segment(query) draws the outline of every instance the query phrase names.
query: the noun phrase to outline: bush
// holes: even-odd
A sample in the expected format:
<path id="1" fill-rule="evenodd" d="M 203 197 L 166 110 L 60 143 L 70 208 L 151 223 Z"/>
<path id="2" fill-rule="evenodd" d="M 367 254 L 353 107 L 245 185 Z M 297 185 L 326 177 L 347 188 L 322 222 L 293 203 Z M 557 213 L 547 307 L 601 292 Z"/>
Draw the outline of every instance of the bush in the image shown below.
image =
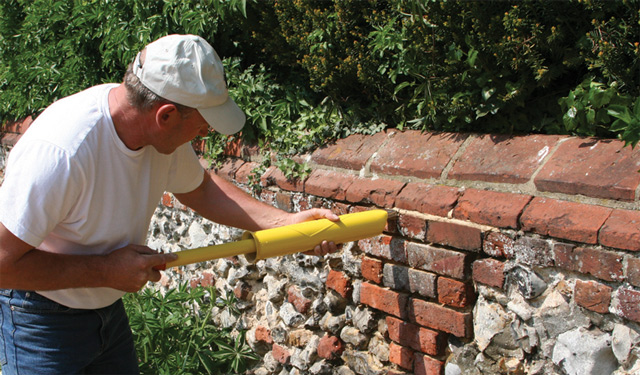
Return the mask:
<path id="1" fill-rule="evenodd" d="M 156 290 L 147 288 L 136 294 L 128 294 L 123 298 L 134 336 L 134 341 L 140 363 L 140 369 L 142 374 L 224 374 L 239 373 L 245 370 L 249 361 L 258 359 L 244 340 L 244 333 L 239 333 L 233 338 L 230 330 L 214 326 L 211 321 L 212 308 L 216 306 L 234 309 L 235 300 L 231 297 L 227 300 L 217 298 L 213 288 L 189 288 L 185 282 L 176 289 L 172 289 L 163 294 Z"/>
<path id="2" fill-rule="evenodd" d="M 242 136 L 274 151 L 287 165 L 291 153 L 303 152 L 328 141 L 354 133 L 372 133 L 388 126 L 433 131 L 468 131 L 484 133 L 529 133 L 570 134 L 621 138 L 633 146 L 635 116 L 631 106 L 640 95 L 640 54 L 638 36 L 640 13 L 636 1 L 577 0 L 548 2 L 530 1 L 417 2 L 412 0 L 303 0 L 281 1 L 236 0 L 182 1 L 105 0 L 77 1 L 7 0 L 0 3 L 0 115 L 5 121 L 38 113 L 55 99 L 98 83 L 119 81 L 125 68 L 139 49 L 154 39 L 170 33 L 191 33 L 203 36 L 215 46 L 227 66 L 231 92 L 250 118 Z M 227 139 L 212 134 L 208 139 L 215 153 L 222 149 Z M 607 104 L 592 102 L 597 91 L 606 92 L 616 103 Z M 626 113 L 616 106 L 624 106 L 630 113 L 619 118 L 613 114 Z"/>

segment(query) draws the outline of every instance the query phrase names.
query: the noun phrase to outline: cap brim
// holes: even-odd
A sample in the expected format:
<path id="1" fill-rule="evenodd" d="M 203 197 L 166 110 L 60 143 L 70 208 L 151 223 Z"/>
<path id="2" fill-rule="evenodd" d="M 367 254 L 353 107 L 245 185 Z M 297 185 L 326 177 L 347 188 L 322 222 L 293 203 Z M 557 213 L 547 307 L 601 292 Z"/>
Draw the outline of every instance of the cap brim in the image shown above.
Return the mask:
<path id="1" fill-rule="evenodd" d="M 229 135 L 233 134 L 241 130 L 245 124 L 246 118 L 244 113 L 233 100 L 229 99 L 226 102 L 218 106 L 206 108 L 198 108 L 198 110 L 203 117 L 207 122 L 211 128 L 222 134 Z"/>

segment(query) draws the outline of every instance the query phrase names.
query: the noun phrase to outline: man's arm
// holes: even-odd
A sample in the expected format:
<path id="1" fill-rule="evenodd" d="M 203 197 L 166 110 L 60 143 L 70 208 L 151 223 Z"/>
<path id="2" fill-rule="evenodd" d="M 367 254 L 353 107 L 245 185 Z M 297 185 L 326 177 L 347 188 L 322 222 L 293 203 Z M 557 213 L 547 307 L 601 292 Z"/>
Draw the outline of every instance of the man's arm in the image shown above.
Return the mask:
<path id="1" fill-rule="evenodd" d="M 266 229 L 312 220 L 324 218 L 334 221 L 339 221 L 339 217 L 327 209 L 312 209 L 294 213 L 289 213 L 255 199 L 232 183 L 216 175 L 206 172 L 202 184 L 192 192 L 174 195 L 179 201 L 197 212 L 202 216 L 217 223 L 251 231 Z M 314 249 L 313 254 L 322 255 L 336 250 L 336 245 L 325 241 Z"/>
<path id="2" fill-rule="evenodd" d="M 34 290 L 49 290 L 82 287 L 109 287 L 129 292 L 135 292 L 145 285 L 147 281 L 159 281 L 160 273 L 152 268 L 155 266 L 175 260 L 175 254 L 158 254 L 145 246 L 131 245 L 118 249 L 107 255 L 67 255 L 50 253 L 36 249 L 18 238 L 0 222 L 0 288 L 9 289 Z"/>

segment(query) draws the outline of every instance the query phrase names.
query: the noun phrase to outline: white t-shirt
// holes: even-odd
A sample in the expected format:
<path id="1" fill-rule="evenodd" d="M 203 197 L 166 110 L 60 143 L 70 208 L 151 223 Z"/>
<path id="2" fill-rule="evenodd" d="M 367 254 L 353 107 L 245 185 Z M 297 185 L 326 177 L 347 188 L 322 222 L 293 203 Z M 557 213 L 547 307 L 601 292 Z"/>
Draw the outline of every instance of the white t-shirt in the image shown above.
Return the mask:
<path id="1" fill-rule="evenodd" d="M 156 207 L 164 192 L 184 193 L 192 191 L 202 183 L 204 172 L 190 144 L 182 145 L 171 155 L 163 155 L 150 146 L 134 151 L 127 148 L 117 135 L 109 112 L 108 92 L 118 84 L 108 84 L 94 87 L 58 101 L 45 110 L 32 124 L 10 153 L 4 181 L 0 189 L 0 220 L 9 231 L 28 244 L 44 251 L 68 254 L 105 254 L 129 244 L 145 244 L 149 223 Z M 109 288 L 75 288 L 51 291 L 38 291 L 43 295 L 68 307 L 92 309 L 108 306 L 122 296 L 125 292 Z"/>

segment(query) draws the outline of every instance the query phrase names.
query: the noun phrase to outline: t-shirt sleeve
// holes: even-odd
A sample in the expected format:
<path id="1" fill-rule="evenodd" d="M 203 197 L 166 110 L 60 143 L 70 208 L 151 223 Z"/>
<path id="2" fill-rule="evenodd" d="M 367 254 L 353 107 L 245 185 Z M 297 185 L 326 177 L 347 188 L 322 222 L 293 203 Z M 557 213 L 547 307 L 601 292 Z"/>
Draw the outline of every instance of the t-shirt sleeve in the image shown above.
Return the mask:
<path id="1" fill-rule="evenodd" d="M 204 176 L 204 169 L 200 163 L 198 157 L 189 142 L 176 149 L 173 155 L 172 164 L 169 173 L 168 185 L 166 190 L 172 193 L 187 193 L 193 191 L 202 183 Z"/>
<path id="2" fill-rule="evenodd" d="M 17 237 L 32 246 L 37 247 L 58 223 L 62 222 L 71 210 L 80 192 L 78 188 L 80 175 L 65 151 L 45 141 L 38 140 L 29 142 L 19 142 L 10 153 L 4 180 L 0 189 L 0 222 Z"/>

